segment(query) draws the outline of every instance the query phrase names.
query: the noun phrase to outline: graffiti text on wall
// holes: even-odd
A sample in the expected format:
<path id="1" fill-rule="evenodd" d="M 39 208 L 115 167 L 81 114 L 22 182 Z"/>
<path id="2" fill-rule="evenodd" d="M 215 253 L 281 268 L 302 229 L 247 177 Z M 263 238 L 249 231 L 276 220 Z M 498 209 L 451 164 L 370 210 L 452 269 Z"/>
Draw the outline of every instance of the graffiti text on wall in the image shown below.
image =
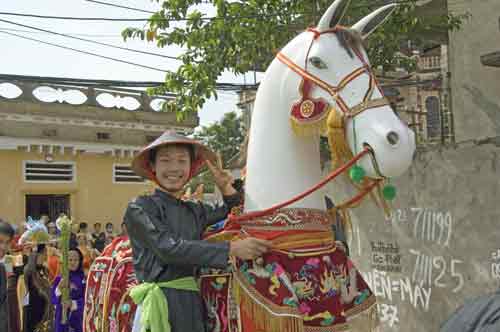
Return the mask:
<path id="1" fill-rule="evenodd" d="M 398 307 L 395 305 L 391 304 L 379 303 L 381 304 L 377 304 L 378 311 L 381 323 L 386 323 L 388 326 L 392 328 L 396 323 L 399 323 L 399 318 Z"/>
<path id="2" fill-rule="evenodd" d="M 492 262 L 491 265 L 491 277 L 494 279 L 500 279 L 500 249 L 497 249 L 497 251 L 492 252 L 491 255 Z"/>
<path id="3" fill-rule="evenodd" d="M 401 257 L 400 250 L 399 246 L 397 242 L 392 243 L 376 242 L 371 241 L 372 259 L 372 268 L 379 271 L 394 272 L 401 272 Z"/>
<path id="4" fill-rule="evenodd" d="M 380 298 L 392 302 L 394 297 L 399 295 L 402 302 L 407 302 L 417 309 L 421 309 L 425 311 L 429 311 L 429 306 L 432 288 L 412 283 L 409 277 L 399 278 L 393 278 L 385 272 L 375 270 L 363 274 L 364 279 L 370 287 L 375 295 Z"/>
<path id="5" fill-rule="evenodd" d="M 453 219 L 450 211 L 440 211 L 427 208 L 413 207 L 412 208 L 398 209 L 391 214 L 391 218 L 392 222 L 400 223 L 411 222 L 413 223 L 413 228 L 412 232 L 415 239 L 431 242 L 449 248 L 452 235 L 453 227 Z"/>
<path id="6" fill-rule="evenodd" d="M 424 254 L 418 250 L 410 249 L 409 253 L 415 256 L 415 263 L 412 276 L 412 281 L 423 285 L 440 287 L 441 288 L 453 287 L 452 291 L 455 293 L 461 290 L 464 285 L 464 277 L 460 271 L 460 265 L 463 261 L 451 258 L 446 259 L 442 256 L 432 256 Z M 452 280 L 451 283 L 444 281 L 447 272 L 449 272 Z"/>

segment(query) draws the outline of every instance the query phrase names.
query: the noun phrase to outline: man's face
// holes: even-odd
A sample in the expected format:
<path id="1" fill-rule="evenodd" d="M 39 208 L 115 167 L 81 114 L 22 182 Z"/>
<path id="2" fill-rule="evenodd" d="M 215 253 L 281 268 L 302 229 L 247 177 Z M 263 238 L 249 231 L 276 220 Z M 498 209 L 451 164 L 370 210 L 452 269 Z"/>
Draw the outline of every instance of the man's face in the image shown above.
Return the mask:
<path id="1" fill-rule="evenodd" d="M 108 225 L 107 227 L 106 225 L 106 230 L 108 233 L 112 233 L 113 231 L 113 225 Z"/>
<path id="2" fill-rule="evenodd" d="M 189 181 L 191 164 L 191 159 L 188 147 L 177 145 L 169 145 L 171 146 L 162 147 L 158 149 L 154 166 L 154 171 L 159 182 L 169 193 L 176 193 L 183 189 L 184 185 Z"/>
<path id="3" fill-rule="evenodd" d="M 101 228 L 101 225 L 99 224 L 95 224 L 94 227 L 95 232 L 99 232 Z"/>
<path id="4" fill-rule="evenodd" d="M 12 239 L 8 236 L 4 234 L 0 234 L 0 258 L 4 258 L 3 257 L 7 252 L 9 248 L 11 240 Z"/>

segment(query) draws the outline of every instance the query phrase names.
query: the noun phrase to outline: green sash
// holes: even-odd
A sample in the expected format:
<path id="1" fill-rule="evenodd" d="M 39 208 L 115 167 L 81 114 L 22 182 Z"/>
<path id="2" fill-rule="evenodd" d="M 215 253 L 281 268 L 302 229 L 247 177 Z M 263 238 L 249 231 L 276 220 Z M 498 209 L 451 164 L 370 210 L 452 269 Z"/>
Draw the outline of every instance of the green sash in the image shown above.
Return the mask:
<path id="1" fill-rule="evenodd" d="M 169 323 L 168 308 L 168 303 L 161 288 L 168 288 L 182 290 L 199 291 L 198 285 L 193 277 L 186 277 L 170 281 L 155 283 L 143 283 L 136 286 L 131 289 L 130 294 L 131 298 L 137 305 L 142 304 L 141 324 L 142 326 L 141 332 L 151 331 L 152 332 L 170 332 L 171 328 Z"/>

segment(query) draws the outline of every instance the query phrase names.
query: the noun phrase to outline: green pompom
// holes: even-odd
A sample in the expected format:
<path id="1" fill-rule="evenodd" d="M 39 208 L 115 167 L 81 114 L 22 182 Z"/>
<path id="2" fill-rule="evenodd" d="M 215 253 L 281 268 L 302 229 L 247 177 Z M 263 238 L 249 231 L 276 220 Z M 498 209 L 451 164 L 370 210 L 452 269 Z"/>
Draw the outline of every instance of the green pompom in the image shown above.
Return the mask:
<path id="1" fill-rule="evenodd" d="M 349 175 L 353 182 L 357 183 L 361 183 L 366 174 L 365 170 L 361 167 L 356 165 L 349 170 Z"/>
<path id="2" fill-rule="evenodd" d="M 382 192 L 384 199 L 388 201 L 391 201 L 395 199 L 397 191 L 395 187 L 392 185 L 387 185 L 383 188 Z"/>

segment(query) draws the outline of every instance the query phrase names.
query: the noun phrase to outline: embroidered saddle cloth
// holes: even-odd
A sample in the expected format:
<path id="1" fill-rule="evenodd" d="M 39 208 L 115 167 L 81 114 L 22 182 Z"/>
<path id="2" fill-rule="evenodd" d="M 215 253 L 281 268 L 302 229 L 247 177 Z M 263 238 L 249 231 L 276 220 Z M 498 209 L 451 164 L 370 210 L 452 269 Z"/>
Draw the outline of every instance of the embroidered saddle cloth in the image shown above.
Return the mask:
<path id="1" fill-rule="evenodd" d="M 283 209 L 265 217 L 240 223 L 238 227 L 234 225 L 226 225 L 223 230 L 206 234 L 208 240 L 234 239 L 249 236 L 270 240 L 273 244 L 273 249 L 262 257 L 251 261 L 233 260 L 231 267 L 224 271 L 206 269 L 202 271 L 201 282 L 201 291 L 207 306 L 209 327 L 211 332 L 272 332 L 276 331 L 293 332 L 324 332 L 345 331 L 349 329 L 349 320 L 362 313 L 368 315 L 368 323 L 374 327 L 367 326 L 367 332 L 375 327 L 377 321 L 375 297 L 351 261 L 341 249 L 336 247 L 328 214 L 324 211 L 309 209 Z"/>

